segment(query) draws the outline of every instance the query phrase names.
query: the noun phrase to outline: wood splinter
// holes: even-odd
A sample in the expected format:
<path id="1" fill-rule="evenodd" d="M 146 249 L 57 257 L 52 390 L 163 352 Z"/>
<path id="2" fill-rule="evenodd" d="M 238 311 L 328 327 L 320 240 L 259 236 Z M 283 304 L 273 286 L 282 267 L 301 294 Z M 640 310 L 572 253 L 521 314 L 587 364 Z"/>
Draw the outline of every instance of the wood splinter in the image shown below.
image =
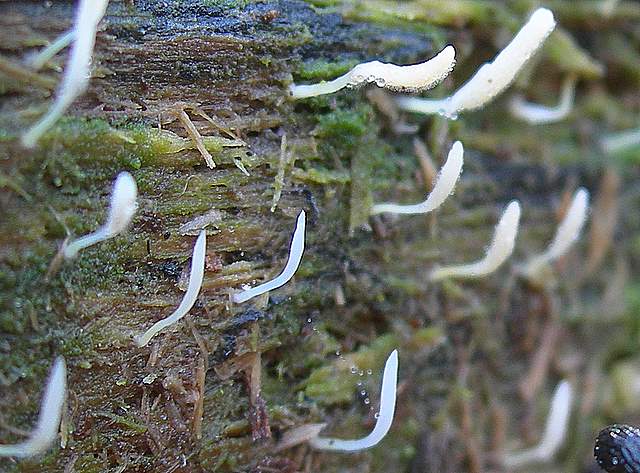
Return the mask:
<path id="1" fill-rule="evenodd" d="M 204 142 L 202 135 L 198 131 L 184 109 L 181 109 L 178 114 L 178 118 L 190 137 L 194 142 L 198 150 L 205 160 L 208 167 L 212 169 L 216 167 L 215 163 L 212 156 L 206 148 Z"/>

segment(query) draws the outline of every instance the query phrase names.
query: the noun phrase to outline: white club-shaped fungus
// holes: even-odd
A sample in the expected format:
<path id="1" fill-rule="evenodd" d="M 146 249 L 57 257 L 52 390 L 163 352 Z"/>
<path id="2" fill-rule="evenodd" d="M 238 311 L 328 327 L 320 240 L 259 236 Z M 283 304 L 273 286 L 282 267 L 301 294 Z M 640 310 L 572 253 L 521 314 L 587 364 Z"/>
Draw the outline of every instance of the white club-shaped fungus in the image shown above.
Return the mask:
<path id="1" fill-rule="evenodd" d="M 318 437 L 310 440 L 309 443 L 314 449 L 322 450 L 352 452 L 370 448 L 379 443 L 386 435 L 390 429 L 393 421 L 395 411 L 398 368 L 398 353 L 395 349 L 387 359 L 383 373 L 380 400 L 380 407 L 376 423 L 370 434 L 360 439 L 354 440 L 345 440 L 336 438 Z"/>
<path id="2" fill-rule="evenodd" d="M 556 387 L 553 397 L 543 436 L 539 444 L 533 448 L 519 452 L 507 453 L 504 458 L 504 464 L 507 469 L 511 470 L 525 466 L 534 463 L 542 463 L 551 461 L 562 445 L 566 437 L 567 430 L 571 412 L 572 396 L 572 389 L 569 381 L 563 381 Z"/>
<path id="3" fill-rule="evenodd" d="M 463 165 L 463 158 L 464 150 L 461 141 L 456 141 L 453 145 L 448 155 L 447 160 L 441 170 L 435 182 L 433 189 L 425 201 L 417 204 L 409 205 L 403 205 L 392 203 L 383 203 L 374 205 L 371 210 L 371 214 L 387 213 L 406 214 L 418 214 L 430 212 L 438 208 L 452 192 L 461 173 Z"/>
<path id="4" fill-rule="evenodd" d="M 589 194 L 586 189 L 580 188 L 576 192 L 563 220 L 559 225 L 553 240 L 545 252 L 531 259 L 525 266 L 523 272 L 527 275 L 535 275 L 541 268 L 567 253 L 573 244 L 579 239 L 585 224 L 588 215 L 589 201 Z"/>
<path id="5" fill-rule="evenodd" d="M 443 99 L 425 99 L 413 97 L 396 97 L 399 108 L 409 111 L 426 114 L 439 114 L 454 120 L 461 111 L 480 108 L 504 91 L 512 82 L 521 69 L 540 47 L 556 25 L 552 12 L 544 8 L 538 8 L 509 44 L 495 57 L 493 61 L 482 65 L 475 74 L 452 95 Z"/>
<path id="6" fill-rule="evenodd" d="M 74 39 L 68 62 L 65 69 L 62 81 L 53 104 L 45 115 L 31 128 L 23 135 L 22 142 L 24 146 L 30 148 L 34 147 L 39 139 L 65 112 L 75 99 L 85 91 L 88 85 L 90 74 L 90 68 L 98 24 L 104 15 L 109 0 L 81 0 L 76 15 L 73 30 L 69 33 Z"/>
<path id="7" fill-rule="evenodd" d="M 519 95 L 514 97 L 510 103 L 510 111 L 515 117 L 534 125 L 553 123 L 565 119 L 570 113 L 573 107 L 574 101 L 576 81 L 575 75 L 571 75 L 564 81 L 559 104 L 555 107 L 549 107 L 533 103 L 527 102 Z"/>
<path id="8" fill-rule="evenodd" d="M 203 229 L 197 238 L 192 255 L 191 270 L 187 290 L 181 302 L 176 310 L 169 316 L 157 322 L 143 334 L 134 337 L 134 342 L 140 347 L 146 346 L 153 337 L 166 328 L 178 321 L 186 315 L 195 303 L 203 282 L 206 251 L 206 233 Z"/>
<path id="9" fill-rule="evenodd" d="M 431 274 L 430 279 L 434 281 L 450 278 L 459 278 L 480 277 L 494 272 L 499 266 L 503 264 L 513 251 L 517 234 L 521 212 L 519 202 L 513 201 L 508 204 L 495 229 L 493 240 L 483 259 L 474 263 L 469 264 L 436 268 Z"/>
<path id="10" fill-rule="evenodd" d="M 75 257 L 79 251 L 92 245 L 110 238 L 124 231 L 131 221 L 137 209 L 137 186 L 132 176 L 127 172 L 121 172 L 116 179 L 112 191 L 109 212 L 105 224 L 93 233 L 84 236 L 73 241 L 64 247 L 63 254 L 66 259 L 70 259 Z"/>
<path id="11" fill-rule="evenodd" d="M 242 303 L 262 294 L 280 287 L 287 283 L 294 275 L 301 261 L 304 250 L 305 238 L 306 215 L 304 211 L 301 211 L 297 218 L 296 228 L 294 232 L 286 265 L 282 272 L 275 278 L 257 286 L 232 295 L 232 301 L 235 303 Z"/>
<path id="12" fill-rule="evenodd" d="M 23 458 L 32 457 L 46 452 L 54 442 L 58 433 L 64 404 L 66 396 L 66 365 L 63 357 L 58 357 L 54 362 L 42 400 L 38 420 L 35 428 L 26 441 L 10 445 L 0 445 L 0 456 L 6 456 Z"/>
<path id="13" fill-rule="evenodd" d="M 368 83 L 374 83 L 378 86 L 392 90 L 414 92 L 431 88 L 443 80 L 451 71 L 455 64 L 455 50 L 453 46 L 449 45 L 433 58 L 420 64 L 402 66 L 374 61 L 359 64 L 345 74 L 331 81 L 308 85 L 300 85 L 292 84 L 290 88 L 291 96 L 295 99 L 300 99 L 333 93 L 345 87 L 356 87 Z"/>

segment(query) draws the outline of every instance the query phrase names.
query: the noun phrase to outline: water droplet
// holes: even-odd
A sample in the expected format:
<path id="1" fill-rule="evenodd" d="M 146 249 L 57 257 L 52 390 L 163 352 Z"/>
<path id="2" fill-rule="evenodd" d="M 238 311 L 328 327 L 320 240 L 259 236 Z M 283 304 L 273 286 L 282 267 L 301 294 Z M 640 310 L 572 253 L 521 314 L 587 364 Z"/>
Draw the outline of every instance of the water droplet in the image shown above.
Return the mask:
<path id="1" fill-rule="evenodd" d="M 370 400 L 369 398 L 365 398 L 364 401 L 364 402 L 366 405 L 370 404 Z"/>
<path id="2" fill-rule="evenodd" d="M 367 372 L 368 375 L 372 375 L 372 370 L 370 369 L 368 369 Z"/>
<path id="3" fill-rule="evenodd" d="M 375 80 L 376 85 L 380 87 L 384 87 L 386 84 L 386 80 L 383 78 L 380 77 Z"/>
<path id="4" fill-rule="evenodd" d="M 335 352 L 336 356 L 340 356 L 341 354 L 342 353 L 338 350 Z"/>
<path id="5" fill-rule="evenodd" d="M 312 323 L 312 319 L 311 318 L 307 318 L 307 323 Z"/>
<path id="6" fill-rule="evenodd" d="M 364 371 L 362 370 L 360 370 L 358 374 L 360 375 L 358 376 L 362 376 L 360 377 L 364 376 Z"/>
<path id="7" fill-rule="evenodd" d="M 377 412 L 374 414 L 374 418 L 377 419 L 378 419 L 380 415 L 379 412 Z"/>
<path id="8" fill-rule="evenodd" d="M 363 397 L 364 396 L 366 395 L 366 390 L 361 390 L 360 393 Z"/>
<path id="9" fill-rule="evenodd" d="M 357 367 L 353 366 L 350 369 L 350 370 L 352 374 L 356 374 L 357 372 Z"/>

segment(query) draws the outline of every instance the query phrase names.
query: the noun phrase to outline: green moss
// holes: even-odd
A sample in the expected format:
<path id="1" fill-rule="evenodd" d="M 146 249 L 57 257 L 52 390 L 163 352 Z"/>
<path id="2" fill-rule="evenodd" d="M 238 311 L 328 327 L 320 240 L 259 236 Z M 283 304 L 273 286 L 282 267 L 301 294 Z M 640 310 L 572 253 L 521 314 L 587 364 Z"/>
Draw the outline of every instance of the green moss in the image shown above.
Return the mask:
<path id="1" fill-rule="evenodd" d="M 311 81 L 315 81 L 330 80 L 346 73 L 359 62 L 355 60 L 335 61 L 330 61 L 323 59 L 316 59 L 311 61 L 303 62 L 294 73 L 294 80 Z"/>
<path id="2" fill-rule="evenodd" d="M 550 36 L 545 44 L 544 49 L 545 53 L 550 57 L 556 67 L 561 71 L 574 73 L 587 79 L 596 79 L 602 76 L 604 72 L 604 67 L 594 59 L 582 48 L 577 43 L 569 33 L 562 29 L 556 29 Z"/>
<path id="3" fill-rule="evenodd" d="M 402 358 L 404 353 L 422 349 L 437 342 L 442 336 L 440 330 L 432 328 L 418 330 L 413 334 L 411 339 L 402 341 L 398 335 L 392 334 L 380 336 L 367 346 L 363 346 L 356 352 L 339 356 L 332 362 L 314 370 L 311 373 L 301 386 L 304 390 L 305 395 L 321 405 L 346 404 L 352 402 L 357 388 L 357 382 L 361 380 L 360 372 L 371 372 L 379 373 L 390 353 L 395 349 L 399 349 Z"/>

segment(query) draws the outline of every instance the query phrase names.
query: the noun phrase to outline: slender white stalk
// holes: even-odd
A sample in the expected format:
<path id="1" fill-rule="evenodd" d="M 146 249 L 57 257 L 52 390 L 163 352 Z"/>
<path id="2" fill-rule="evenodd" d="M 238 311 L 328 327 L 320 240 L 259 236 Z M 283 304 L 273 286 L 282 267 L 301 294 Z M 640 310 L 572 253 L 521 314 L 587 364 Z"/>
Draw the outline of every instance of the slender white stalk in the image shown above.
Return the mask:
<path id="1" fill-rule="evenodd" d="M 336 438 L 322 437 L 317 437 L 310 440 L 309 443 L 314 449 L 323 450 L 348 452 L 357 451 L 370 448 L 379 443 L 386 435 L 390 429 L 393 421 L 395 411 L 398 369 L 398 353 L 395 349 L 387 359 L 383 373 L 380 400 L 380 405 L 379 412 L 376 423 L 370 434 L 363 438 L 355 440 L 344 440 Z"/>
<path id="2" fill-rule="evenodd" d="M 137 186 L 132 176 L 127 172 L 121 172 L 117 177 L 115 182 L 113 188 L 108 216 L 104 225 L 94 232 L 79 238 L 73 241 L 66 246 L 63 251 L 64 257 L 68 259 L 74 258 L 80 250 L 97 243 L 113 237 L 126 229 L 137 209 Z"/>
<path id="3" fill-rule="evenodd" d="M 293 277 L 299 266 L 304 252 L 306 216 L 305 212 L 301 211 L 297 218 L 297 222 L 290 247 L 288 259 L 284 269 L 277 277 L 271 280 L 252 288 L 232 295 L 232 301 L 235 303 L 242 303 L 262 294 L 280 287 L 287 283 Z"/>
<path id="4" fill-rule="evenodd" d="M 428 89 L 433 87 L 443 80 L 451 71 L 455 64 L 455 50 L 453 46 L 449 45 L 433 58 L 425 62 L 413 65 L 402 66 L 374 61 L 359 64 L 345 74 L 329 82 L 324 81 L 317 84 L 307 85 L 301 85 L 291 84 L 290 89 L 292 97 L 298 99 L 333 93 L 345 87 L 355 87 L 368 83 L 374 83 L 378 86 L 392 90 L 414 92 Z"/>
<path id="5" fill-rule="evenodd" d="M 38 455 L 46 452 L 55 441 L 59 429 L 66 393 L 66 367 L 64 358 L 60 356 L 54 362 L 41 404 L 40 412 L 36 426 L 26 441 L 11 445 L 0 445 L 0 456 L 7 456 L 24 458 Z"/>
<path id="6" fill-rule="evenodd" d="M 568 252 L 581 235 L 588 215 L 589 203 L 589 194 L 587 190 L 583 188 L 579 188 L 576 192 L 563 220 L 559 225 L 553 240 L 544 253 L 534 257 L 525 265 L 523 272 L 528 275 L 535 275 L 540 269 Z"/>
<path id="7" fill-rule="evenodd" d="M 85 91 L 88 85 L 90 74 L 90 67 L 98 24 L 104 15 L 109 0 L 81 0 L 77 12 L 73 29 L 71 33 L 75 37 L 67 65 L 65 69 L 62 81 L 53 104 L 47 113 L 30 129 L 22 137 L 23 146 L 30 148 L 34 147 L 39 139 L 65 112 L 75 99 Z"/>
<path id="8" fill-rule="evenodd" d="M 600 144 L 604 152 L 608 154 L 612 154 L 621 151 L 640 145 L 640 128 L 637 129 L 627 130 L 620 132 L 607 135 L 600 140 Z"/>
<path id="9" fill-rule="evenodd" d="M 400 214 L 416 214 L 427 213 L 436 209 L 441 205 L 452 192 L 458 180 L 462 170 L 464 149 L 461 141 L 456 141 L 449 152 L 447 159 L 436 180 L 432 191 L 423 202 L 411 205 L 403 205 L 392 203 L 386 203 L 376 204 L 372 206 L 371 213 L 373 215 L 386 212 Z"/>
<path id="10" fill-rule="evenodd" d="M 480 277 L 494 272 L 499 266 L 503 264 L 513 251 L 517 234 L 520 216 L 520 204 L 515 200 L 510 202 L 503 214 L 495 229 L 492 244 L 487 250 L 485 257 L 481 260 L 474 263 L 462 265 L 437 268 L 431 273 L 430 280 L 435 281 L 450 278 L 457 278 Z"/>
<path id="11" fill-rule="evenodd" d="M 504 464 L 507 469 L 511 470 L 515 468 L 519 468 L 532 463 L 541 463 L 551 461 L 556 453 L 558 452 L 565 440 L 571 413 L 572 395 L 572 389 L 569 381 L 563 381 L 556 387 L 553 397 L 543 436 L 539 444 L 533 448 L 519 452 L 509 453 L 504 456 Z"/>
<path id="12" fill-rule="evenodd" d="M 549 107 L 525 101 L 521 95 L 515 96 L 510 103 L 510 111 L 516 117 L 533 125 L 553 123 L 563 120 L 569 115 L 573 107 L 575 94 L 576 76 L 573 74 L 566 78 L 563 84 L 560 100 L 557 106 L 553 107 Z"/>
<path id="13" fill-rule="evenodd" d="M 75 34 L 75 30 L 70 30 L 70 31 L 63 33 L 41 51 L 28 60 L 28 65 L 35 70 L 39 70 L 59 52 L 63 49 L 70 45 L 74 38 Z"/>
<path id="14" fill-rule="evenodd" d="M 443 99 L 434 99 L 430 100 L 413 97 L 397 97 L 396 102 L 401 109 L 426 114 L 439 114 L 451 119 L 457 118 L 458 113 L 464 110 L 473 110 L 483 106 L 504 91 L 512 82 L 517 74 L 540 47 L 555 27 L 555 21 L 551 11 L 544 8 L 538 8 L 509 44 L 496 56 L 492 62 L 483 64 L 474 75 L 451 96 Z"/>
<path id="15" fill-rule="evenodd" d="M 206 233 L 203 229 L 197 238 L 192 255 L 191 270 L 187 290 L 181 302 L 176 310 L 169 316 L 157 322 L 143 334 L 134 337 L 135 343 L 140 347 L 146 346 L 152 338 L 161 331 L 177 322 L 188 313 L 195 303 L 203 282 L 206 251 Z"/>

